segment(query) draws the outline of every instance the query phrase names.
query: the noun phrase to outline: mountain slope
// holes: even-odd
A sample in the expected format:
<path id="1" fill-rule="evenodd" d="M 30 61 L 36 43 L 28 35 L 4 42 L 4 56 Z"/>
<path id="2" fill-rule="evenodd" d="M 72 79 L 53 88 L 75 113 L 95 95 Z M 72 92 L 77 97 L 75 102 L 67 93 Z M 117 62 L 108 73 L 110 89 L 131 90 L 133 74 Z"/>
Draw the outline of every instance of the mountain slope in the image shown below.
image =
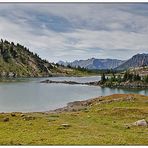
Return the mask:
<path id="1" fill-rule="evenodd" d="M 32 76 L 30 77 L 44 76 L 48 76 L 52 75 L 52 70 L 53 70 L 55 66 L 47 61 L 46 60 L 42 60 L 38 55 L 31 52 L 25 47 L 19 44 L 15 45 L 12 41 L 11 43 L 5 40 L 6 41 L 1 40 L 0 43 L 0 76 L 4 76 L 23 77 Z"/>
<path id="2" fill-rule="evenodd" d="M 119 60 L 115 59 L 100 59 L 90 58 L 92 59 L 82 60 L 77 61 L 79 60 L 77 60 L 73 62 L 66 62 L 60 61 L 57 63 L 65 66 L 69 65 L 73 67 L 78 67 L 78 66 L 89 69 L 112 69 L 118 66 L 124 62 L 124 61 Z"/>
<path id="3" fill-rule="evenodd" d="M 148 66 L 148 54 L 137 54 L 135 55 L 131 58 L 116 68 L 114 69 L 119 70 L 123 70 L 136 67 L 144 66 Z"/>
<path id="4" fill-rule="evenodd" d="M 48 61 L 41 59 L 38 55 L 31 52 L 25 47 L 19 44 L 16 44 L 16 46 L 13 42 L 3 41 L 1 38 L 0 43 L 0 78 L 6 77 L 39 77 L 58 76 L 81 76 L 88 75 L 89 73 L 75 69 L 61 66 L 61 65 L 50 63 Z"/>

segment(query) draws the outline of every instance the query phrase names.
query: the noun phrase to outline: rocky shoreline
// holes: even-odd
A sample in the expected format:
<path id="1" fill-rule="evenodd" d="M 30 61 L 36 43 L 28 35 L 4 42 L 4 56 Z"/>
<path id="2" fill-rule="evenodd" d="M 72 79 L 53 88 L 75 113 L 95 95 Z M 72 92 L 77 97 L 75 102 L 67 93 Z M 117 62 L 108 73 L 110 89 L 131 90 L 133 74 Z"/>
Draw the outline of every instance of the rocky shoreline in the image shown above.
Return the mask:
<path id="1" fill-rule="evenodd" d="M 83 110 L 87 112 L 87 109 L 93 105 L 94 103 L 98 102 L 99 104 L 102 103 L 110 103 L 116 101 L 129 101 L 134 100 L 134 97 L 130 96 L 129 97 L 121 98 L 116 99 L 108 100 L 107 101 L 103 99 L 105 97 L 100 96 L 100 97 L 88 99 L 89 100 L 80 101 L 76 101 L 67 103 L 67 106 L 53 110 L 47 111 L 51 113 L 53 113 L 68 112 L 75 111 L 73 112 Z M 45 80 L 40 82 L 41 83 L 60 83 L 74 85 L 74 84 L 87 85 L 97 86 L 104 87 L 114 88 L 131 89 L 143 89 L 148 88 L 148 84 L 138 83 L 140 82 L 136 83 L 138 82 L 130 83 L 128 82 L 124 83 L 126 82 L 119 83 L 115 83 L 110 86 L 105 84 L 102 84 L 101 81 L 97 81 L 91 82 L 83 83 L 72 81 L 55 81 L 49 80 Z"/>
<path id="2" fill-rule="evenodd" d="M 82 101 L 75 101 L 67 103 L 67 106 L 53 110 L 50 110 L 49 113 L 56 113 L 71 112 L 83 111 L 87 112 L 90 107 L 96 104 L 108 104 L 114 102 L 129 101 L 134 101 L 135 99 L 134 95 L 130 94 L 126 95 L 124 96 L 126 97 L 122 97 L 111 99 L 106 99 L 107 96 L 100 96 L 96 98 L 93 98 Z M 118 95 L 119 94 L 114 94 L 114 95 Z M 113 96 L 113 95 L 109 95 L 112 96 Z"/>
<path id="3" fill-rule="evenodd" d="M 98 86 L 103 87 L 116 88 L 131 89 L 144 89 L 148 88 L 148 84 L 147 83 L 137 82 L 129 82 L 113 83 L 109 84 L 107 83 L 103 83 L 100 81 L 88 82 L 84 83 L 73 81 L 55 81 L 47 79 L 47 80 L 42 81 L 39 83 L 59 83 L 66 84 L 75 85 L 73 84 L 87 85 Z"/>
<path id="4" fill-rule="evenodd" d="M 73 81 L 57 81 L 49 80 L 45 80 L 40 82 L 41 83 L 59 83 L 68 84 L 75 85 L 73 84 L 87 85 L 92 85 L 96 86 L 99 85 L 99 81 L 89 82 L 84 83 Z"/>

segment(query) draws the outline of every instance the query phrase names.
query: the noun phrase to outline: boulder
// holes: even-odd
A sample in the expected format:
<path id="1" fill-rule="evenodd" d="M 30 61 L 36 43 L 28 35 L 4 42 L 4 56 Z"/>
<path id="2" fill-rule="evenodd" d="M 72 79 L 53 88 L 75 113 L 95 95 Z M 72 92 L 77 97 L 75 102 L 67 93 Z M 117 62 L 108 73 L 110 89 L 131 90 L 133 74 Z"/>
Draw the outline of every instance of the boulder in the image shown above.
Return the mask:
<path id="1" fill-rule="evenodd" d="M 139 120 L 133 123 L 135 124 L 132 125 L 139 126 L 148 126 L 148 122 L 144 119 L 140 120 Z"/>
<path id="2" fill-rule="evenodd" d="M 11 113 L 11 116 L 14 117 L 17 115 L 15 113 Z"/>
<path id="3" fill-rule="evenodd" d="M 10 120 L 8 119 L 10 118 L 7 117 L 3 118 L 4 123 L 5 122 L 8 122 Z"/>
<path id="4" fill-rule="evenodd" d="M 69 129 L 67 128 L 71 127 L 71 125 L 66 123 L 64 123 L 60 125 L 57 129 L 59 130 L 64 129 Z"/>
<path id="5" fill-rule="evenodd" d="M 127 125 L 127 123 L 124 127 L 127 129 L 130 129 L 131 125 Z"/>
<path id="6" fill-rule="evenodd" d="M 23 117 L 26 115 L 22 114 L 19 116 Z"/>
<path id="7" fill-rule="evenodd" d="M 61 126 L 67 128 L 72 126 L 66 123 L 62 124 L 61 125 Z"/>

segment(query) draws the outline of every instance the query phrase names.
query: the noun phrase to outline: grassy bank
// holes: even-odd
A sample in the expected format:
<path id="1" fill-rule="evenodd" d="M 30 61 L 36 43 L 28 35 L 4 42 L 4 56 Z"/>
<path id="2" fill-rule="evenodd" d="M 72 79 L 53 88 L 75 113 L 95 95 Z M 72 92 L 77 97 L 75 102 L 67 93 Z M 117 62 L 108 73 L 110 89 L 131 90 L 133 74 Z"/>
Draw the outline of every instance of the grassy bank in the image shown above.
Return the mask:
<path id="1" fill-rule="evenodd" d="M 91 100 L 91 103 L 83 108 L 79 108 L 79 111 L 73 111 L 57 113 L 13 113 L 15 114 L 7 113 L 0 113 L 0 145 L 148 145 L 148 127 L 143 127 L 133 126 L 127 127 L 126 124 L 130 124 L 138 120 L 143 119 L 148 120 L 148 97 L 140 95 L 120 95 L 116 94 L 118 95 L 114 95 L 103 97 L 101 97 Z M 129 97 L 131 99 L 125 99 Z M 3 120 L 8 119 L 5 121 Z"/>

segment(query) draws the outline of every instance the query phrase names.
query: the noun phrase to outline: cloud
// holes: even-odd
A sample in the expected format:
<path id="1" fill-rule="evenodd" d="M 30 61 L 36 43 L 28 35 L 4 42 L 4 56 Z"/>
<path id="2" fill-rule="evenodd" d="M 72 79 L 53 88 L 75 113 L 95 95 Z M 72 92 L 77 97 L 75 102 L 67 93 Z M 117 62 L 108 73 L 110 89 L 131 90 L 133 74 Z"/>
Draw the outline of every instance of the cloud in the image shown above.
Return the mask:
<path id="1" fill-rule="evenodd" d="M 123 5 L 115 4 L 69 4 L 61 3 L 57 4 L 53 3 L 47 4 L 33 4 L 25 3 L 23 4 L 0 4 L 0 37 L 16 43 L 18 42 L 28 47 L 32 51 L 38 53 L 41 57 L 51 61 L 65 60 L 70 61 L 77 59 L 85 59 L 93 57 L 100 58 L 116 58 L 127 59 L 134 54 L 139 53 L 147 52 L 148 42 L 147 43 L 148 33 L 148 9 L 147 4 L 121 4 Z"/>

